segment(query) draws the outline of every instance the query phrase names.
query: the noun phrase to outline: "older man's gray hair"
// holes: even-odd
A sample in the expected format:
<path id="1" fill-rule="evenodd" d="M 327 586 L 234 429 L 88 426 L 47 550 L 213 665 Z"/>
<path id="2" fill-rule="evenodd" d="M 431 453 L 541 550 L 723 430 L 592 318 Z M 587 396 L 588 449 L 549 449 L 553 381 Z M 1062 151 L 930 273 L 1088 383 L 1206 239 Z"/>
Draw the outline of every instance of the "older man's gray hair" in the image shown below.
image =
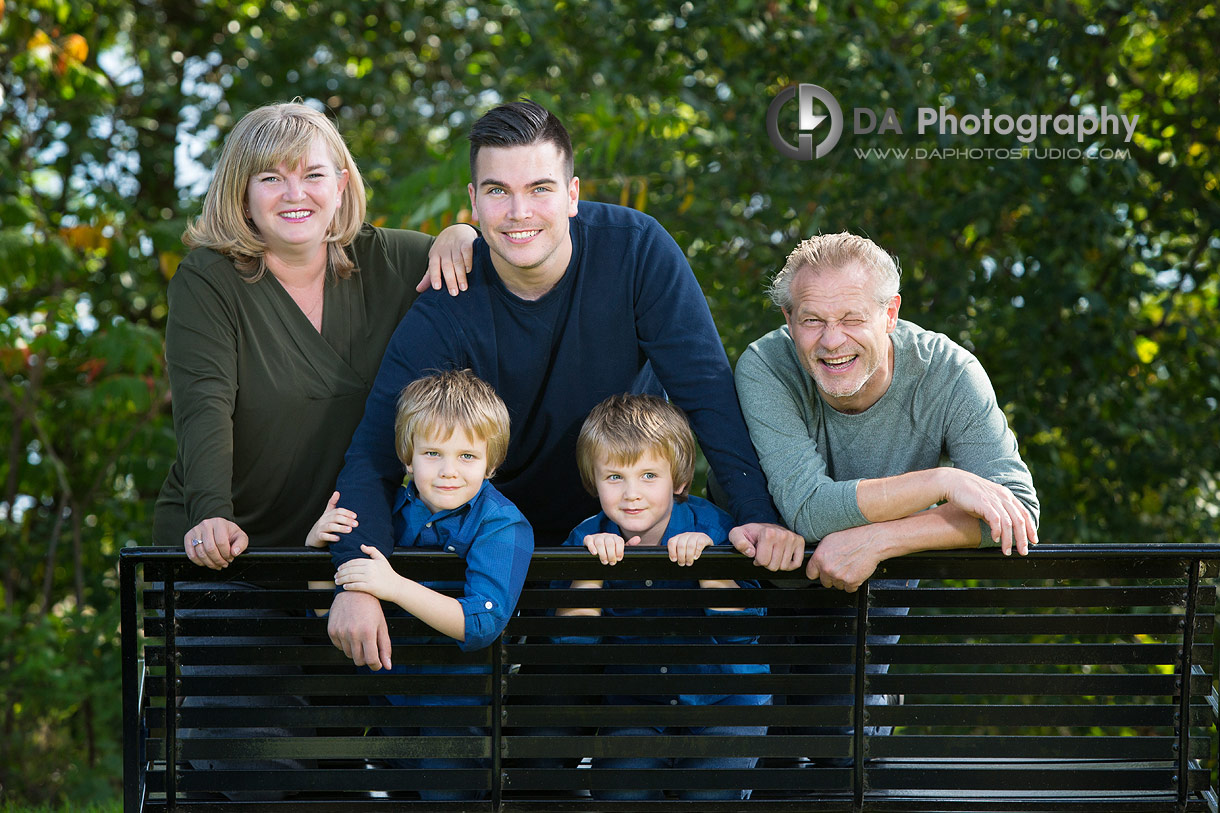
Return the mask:
<path id="1" fill-rule="evenodd" d="M 871 273 L 876 282 L 875 293 L 879 304 L 887 304 L 899 291 L 900 270 L 897 259 L 868 238 L 845 232 L 835 234 L 819 235 L 803 240 L 789 255 L 783 268 L 774 276 L 768 287 L 768 295 L 774 304 L 785 311 L 792 309 L 791 282 L 798 271 L 807 267 L 815 273 L 858 263 Z"/>

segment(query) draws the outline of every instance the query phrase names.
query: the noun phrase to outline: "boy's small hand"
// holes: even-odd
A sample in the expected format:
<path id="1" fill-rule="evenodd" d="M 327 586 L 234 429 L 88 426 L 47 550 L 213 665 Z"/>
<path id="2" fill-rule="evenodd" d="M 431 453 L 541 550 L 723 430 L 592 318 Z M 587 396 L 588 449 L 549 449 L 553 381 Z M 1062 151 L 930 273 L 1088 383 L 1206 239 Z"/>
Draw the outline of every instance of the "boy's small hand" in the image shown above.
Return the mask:
<path id="1" fill-rule="evenodd" d="M 599 558 L 602 564 L 613 565 L 624 558 L 625 547 L 638 545 L 641 537 L 635 536 L 626 541 L 620 536 L 608 533 L 586 535 L 584 542 L 585 546 L 591 553 Z"/>
<path id="2" fill-rule="evenodd" d="M 341 565 L 335 574 L 335 584 L 343 586 L 345 590 L 368 593 L 384 600 L 392 600 L 389 596 L 397 576 L 387 559 L 376 546 L 362 545 L 361 550 L 372 558 L 350 560 Z"/>
<path id="3" fill-rule="evenodd" d="M 317 548 L 326 548 L 330 542 L 335 542 L 339 540 L 339 533 L 348 534 L 354 528 L 358 526 L 357 515 L 352 510 L 336 507 L 341 494 L 335 490 L 329 500 L 325 511 L 311 529 L 305 542 L 306 546 Z"/>
<path id="4" fill-rule="evenodd" d="M 689 565 L 698 559 L 703 549 L 713 545 L 712 539 L 706 534 L 698 532 L 687 532 L 673 536 L 668 542 L 669 559 L 681 566 Z"/>

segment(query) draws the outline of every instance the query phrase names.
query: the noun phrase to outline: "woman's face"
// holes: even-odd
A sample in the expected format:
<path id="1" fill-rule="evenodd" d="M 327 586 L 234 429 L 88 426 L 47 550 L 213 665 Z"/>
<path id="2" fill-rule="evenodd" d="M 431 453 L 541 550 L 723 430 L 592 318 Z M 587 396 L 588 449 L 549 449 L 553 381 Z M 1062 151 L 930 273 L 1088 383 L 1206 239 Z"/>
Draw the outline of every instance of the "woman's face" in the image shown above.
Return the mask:
<path id="1" fill-rule="evenodd" d="M 246 200 L 248 215 L 267 244 L 267 254 L 283 257 L 309 257 L 321 250 L 347 182 L 347 170 L 338 170 L 333 157 L 319 138 L 298 166 L 282 165 L 253 174 L 248 181 Z"/>

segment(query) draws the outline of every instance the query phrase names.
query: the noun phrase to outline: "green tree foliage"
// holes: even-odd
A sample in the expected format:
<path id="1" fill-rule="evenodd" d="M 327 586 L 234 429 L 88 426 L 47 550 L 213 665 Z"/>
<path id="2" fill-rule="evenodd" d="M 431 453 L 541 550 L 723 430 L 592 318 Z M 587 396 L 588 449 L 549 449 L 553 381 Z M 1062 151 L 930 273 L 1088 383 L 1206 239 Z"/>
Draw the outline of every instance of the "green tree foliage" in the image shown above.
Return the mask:
<path id="1" fill-rule="evenodd" d="M 765 304 L 761 285 L 799 238 L 824 230 L 864 231 L 900 257 L 904 270 L 904 316 L 956 338 L 980 356 L 1021 441 L 1044 503 L 1042 539 L 1059 542 L 1216 540 L 1220 462 L 1219 161 L 1220 26 L 1215 3 L 1081 0 L 922 2 L 764 2 L 656 4 L 629 0 L 546 3 L 169 0 L 0 0 L 0 426 L 0 584 L 0 681 L 6 700 L 0 732 L 0 795 L 34 802 L 106 797 L 119 779 L 116 550 L 149 542 L 151 504 L 174 450 L 162 349 L 166 283 L 183 251 L 178 237 L 198 201 L 219 141 L 238 117 L 257 104 L 299 96 L 332 110 L 369 178 L 371 216 L 384 225 L 431 229 L 468 215 L 465 131 L 472 119 L 497 101 L 528 95 L 558 111 L 574 132 L 583 197 L 633 205 L 655 215 L 683 245 L 706 291 L 731 357 L 780 320 Z M 955 114 L 1073 114 L 1102 108 L 1139 118 L 1134 141 L 1047 134 L 1024 159 L 943 157 L 932 150 L 1020 147 L 1014 136 L 918 133 L 916 109 L 942 107 Z M 795 163 L 772 150 L 763 123 L 776 92 L 799 81 L 820 84 L 837 96 L 846 117 L 844 138 L 824 159 Z M 904 133 L 854 134 L 852 110 L 894 110 Z M 1046 150 L 1090 148 L 1128 151 L 1117 157 L 1053 157 Z"/>

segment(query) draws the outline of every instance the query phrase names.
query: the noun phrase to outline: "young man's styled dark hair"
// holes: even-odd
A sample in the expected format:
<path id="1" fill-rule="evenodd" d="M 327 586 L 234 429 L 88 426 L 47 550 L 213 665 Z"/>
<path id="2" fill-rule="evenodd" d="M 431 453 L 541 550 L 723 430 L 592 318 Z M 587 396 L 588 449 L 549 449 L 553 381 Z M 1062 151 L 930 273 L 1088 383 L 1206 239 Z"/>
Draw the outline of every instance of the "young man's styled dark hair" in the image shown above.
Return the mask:
<path id="1" fill-rule="evenodd" d="M 526 146 L 548 142 L 554 144 L 563 158 L 568 180 L 574 175 L 573 151 L 569 134 L 558 118 L 544 107 L 527 99 L 503 104 L 487 112 L 472 125 L 468 138 L 470 142 L 470 166 L 472 183 L 478 183 L 475 170 L 476 160 L 479 150 L 484 147 L 503 147 Z"/>

